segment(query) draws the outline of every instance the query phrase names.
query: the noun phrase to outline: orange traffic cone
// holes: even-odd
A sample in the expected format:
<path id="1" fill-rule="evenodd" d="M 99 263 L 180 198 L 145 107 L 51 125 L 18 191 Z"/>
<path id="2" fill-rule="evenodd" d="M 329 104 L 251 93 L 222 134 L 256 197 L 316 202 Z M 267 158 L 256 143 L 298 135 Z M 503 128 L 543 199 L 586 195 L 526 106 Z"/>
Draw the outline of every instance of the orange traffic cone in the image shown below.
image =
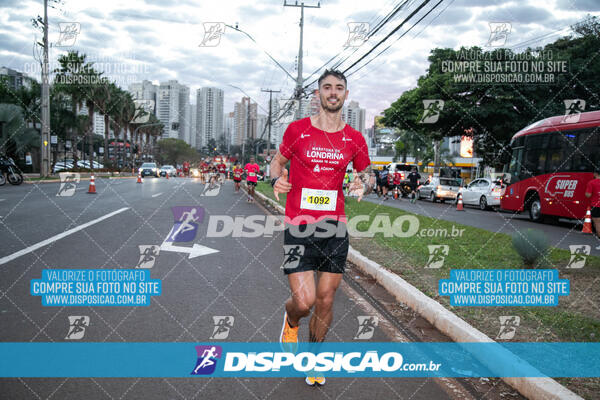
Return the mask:
<path id="1" fill-rule="evenodd" d="M 92 194 L 96 194 L 95 182 L 94 175 L 91 175 L 89 186 L 88 193 Z"/>
<path id="2" fill-rule="evenodd" d="M 457 206 L 456 210 L 459 211 L 464 211 L 462 197 L 462 193 L 459 193 L 458 195 Z"/>
<path id="3" fill-rule="evenodd" d="M 589 206 L 588 208 L 585 217 L 583 226 L 582 233 L 586 234 L 590 234 L 594 232 L 592 232 L 591 213 Z"/>
<path id="4" fill-rule="evenodd" d="M 166 172 L 166 177 L 167 181 L 169 178 L 169 174 L 170 173 Z"/>
<path id="5" fill-rule="evenodd" d="M 142 181 L 141 174 L 142 173 L 138 172 L 137 183 L 139 184 L 143 183 Z"/>

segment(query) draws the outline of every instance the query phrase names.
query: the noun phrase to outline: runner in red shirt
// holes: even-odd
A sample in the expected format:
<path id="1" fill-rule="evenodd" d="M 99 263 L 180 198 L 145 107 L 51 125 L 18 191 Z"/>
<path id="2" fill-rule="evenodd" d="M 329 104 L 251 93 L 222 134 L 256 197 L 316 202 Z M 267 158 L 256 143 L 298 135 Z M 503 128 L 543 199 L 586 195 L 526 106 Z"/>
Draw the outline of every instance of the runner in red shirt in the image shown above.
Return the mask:
<path id="1" fill-rule="evenodd" d="M 185 161 L 183 164 L 183 174 L 187 177 L 189 177 L 190 167 L 190 165 L 188 161 Z"/>
<path id="2" fill-rule="evenodd" d="M 594 179 L 588 182 L 586 188 L 585 192 L 585 196 L 590 199 L 591 215 L 598 238 L 600 238 L 600 169 L 597 169 L 594 173 Z M 596 247 L 596 250 L 600 250 L 600 245 Z"/>
<path id="3" fill-rule="evenodd" d="M 342 108 L 348 94 L 345 77 L 341 72 L 326 70 L 319 79 L 319 94 L 322 110 L 318 115 L 291 123 L 285 133 L 278 152 L 271 163 L 272 183 L 275 196 L 279 200 L 279 194 L 286 193 L 283 272 L 287 275 L 292 295 L 286 301 L 280 341 L 283 348 L 293 352 L 297 349 L 298 328 L 301 318 L 308 316 L 314 305 L 315 309 L 309 323 L 310 342 L 320 342 L 324 340 L 333 316 L 333 299 L 344 272 L 349 244 L 344 207 L 343 180 L 348 165 L 351 161 L 355 170 L 362 171 L 370 166 L 367 146 L 362 134 L 344 123 L 341 118 Z M 310 373 L 306 380 L 309 385 L 325 384 L 325 377 Z M 351 191 L 362 185 L 358 175 L 355 171 Z M 315 283 L 314 270 L 318 271 L 318 283 Z M 289 160 L 290 171 L 284 168 Z"/>
<path id="4" fill-rule="evenodd" d="M 239 164 L 239 162 L 236 162 L 234 167 L 233 168 L 233 177 L 235 192 L 239 192 L 241 182 L 242 178 L 242 175 L 244 171 Z"/>
<path id="5" fill-rule="evenodd" d="M 225 176 L 227 169 L 226 163 L 222 162 L 219 164 L 218 165 L 218 172 L 219 170 L 220 178 L 221 182 L 224 182 L 226 177 Z"/>
<path id="6" fill-rule="evenodd" d="M 397 199 L 401 198 L 400 193 L 400 187 L 402 178 L 401 171 L 397 171 L 393 173 L 393 182 L 394 198 Z"/>
<path id="7" fill-rule="evenodd" d="M 252 156 L 249 163 L 247 163 L 244 169 L 247 175 L 246 180 L 248 191 L 248 197 L 247 202 L 253 202 L 254 200 L 255 188 L 257 184 L 257 175 L 260 170 L 259 166 L 255 162 L 255 158 Z"/>

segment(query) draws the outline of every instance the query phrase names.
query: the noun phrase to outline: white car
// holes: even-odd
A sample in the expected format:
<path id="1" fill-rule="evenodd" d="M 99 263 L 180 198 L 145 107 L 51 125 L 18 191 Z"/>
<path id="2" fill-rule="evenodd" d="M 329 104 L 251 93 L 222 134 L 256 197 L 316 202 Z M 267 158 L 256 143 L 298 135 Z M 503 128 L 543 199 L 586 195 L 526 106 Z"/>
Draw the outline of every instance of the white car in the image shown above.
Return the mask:
<path id="1" fill-rule="evenodd" d="M 485 210 L 491 207 L 496 207 L 500 205 L 501 189 L 501 183 L 490 178 L 482 178 L 472 181 L 471 183 L 461 190 L 462 196 L 463 204 L 479 206 L 480 210 Z"/>
<path id="2" fill-rule="evenodd" d="M 90 165 L 89 160 L 78 160 L 77 165 L 78 167 L 83 168 L 89 168 Z M 92 163 L 94 169 L 99 169 L 104 168 L 103 164 L 93 161 L 93 165 Z"/>
<path id="3" fill-rule="evenodd" d="M 177 175 L 177 171 L 175 167 L 171 165 L 163 165 L 160 169 L 160 176 L 166 176 L 167 172 L 168 173 L 170 177 L 176 177 Z"/>

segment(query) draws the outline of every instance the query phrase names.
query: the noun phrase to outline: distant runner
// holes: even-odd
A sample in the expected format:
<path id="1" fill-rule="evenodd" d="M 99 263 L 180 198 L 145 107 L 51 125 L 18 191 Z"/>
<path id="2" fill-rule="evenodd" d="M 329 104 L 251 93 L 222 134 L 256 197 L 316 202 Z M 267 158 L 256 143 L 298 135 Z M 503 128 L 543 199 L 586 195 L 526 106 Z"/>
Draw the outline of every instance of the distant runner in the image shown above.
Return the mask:
<path id="1" fill-rule="evenodd" d="M 250 162 L 246 164 L 245 169 L 247 176 L 246 181 L 247 179 L 248 197 L 247 202 L 253 202 L 254 200 L 255 188 L 257 184 L 257 175 L 260 170 L 259 166 L 255 162 L 255 158 L 250 156 Z"/>
<path id="2" fill-rule="evenodd" d="M 239 192 L 242 178 L 243 170 L 239 164 L 239 162 L 236 162 L 232 172 L 233 175 L 234 187 L 235 192 Z"/>
<path id="3" fill-rule="evenodd" d="M 292 122 L 286 130 L 278 152 L 271 163 L 272 181 L 275 197 L 279 200 L 279 194 L 287 193 L 285 216 L 283 273 L 287 275 L 292 295 L 286 300 L 280 342 L 285 351 L 297 351 L 298 329 L 301 319 L 308 316 L 315 307 L 309 323 L 310 341 L 316 343 L 324 341 L 333 317 L 333 301 L 345 268 L 349 244 L 344 207 L 343 181 L 348 164 L 352 162 L 355 170 L 362 171 L 370 166 L 367 146 L 362 134 L 343 122 L 341 116 L 343 104 L 348 95 L 346 78 L 341 72 L 326 70 L 319 79 L 319 94 L 322 110 L 318 115 Z M 319 372 L 310 371 L 305 381 L 312 386 L 325 384 L 325 378 Z M 361 182 L 368 182 L 368 176 L 361 180 L 356 173 L 349 190 L 353 191 L 366 188 Z M 285 166 L 290 161 L 289 173 Z M 318 282 L 314 282 L 316 270 Z"/>

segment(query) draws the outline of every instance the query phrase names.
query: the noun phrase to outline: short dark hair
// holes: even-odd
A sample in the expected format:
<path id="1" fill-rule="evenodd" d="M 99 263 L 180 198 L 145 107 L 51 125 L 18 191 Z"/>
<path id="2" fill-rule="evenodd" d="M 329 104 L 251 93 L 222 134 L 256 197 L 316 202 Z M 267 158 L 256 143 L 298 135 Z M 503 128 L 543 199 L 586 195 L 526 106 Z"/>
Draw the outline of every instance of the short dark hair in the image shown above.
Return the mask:
<path id="1" fill-rule="evenodd" d="M 341 71 L 337 70 L 332 70 L 326 69 L 320 77 L 319 76 L 318 83 L 319 88 L 320 86 L 322 81 L 327 77 L 331 75 L 339 79 L 344 81 L 344 84 L 347 88 L 347 80 L 345 76 Z"/>

